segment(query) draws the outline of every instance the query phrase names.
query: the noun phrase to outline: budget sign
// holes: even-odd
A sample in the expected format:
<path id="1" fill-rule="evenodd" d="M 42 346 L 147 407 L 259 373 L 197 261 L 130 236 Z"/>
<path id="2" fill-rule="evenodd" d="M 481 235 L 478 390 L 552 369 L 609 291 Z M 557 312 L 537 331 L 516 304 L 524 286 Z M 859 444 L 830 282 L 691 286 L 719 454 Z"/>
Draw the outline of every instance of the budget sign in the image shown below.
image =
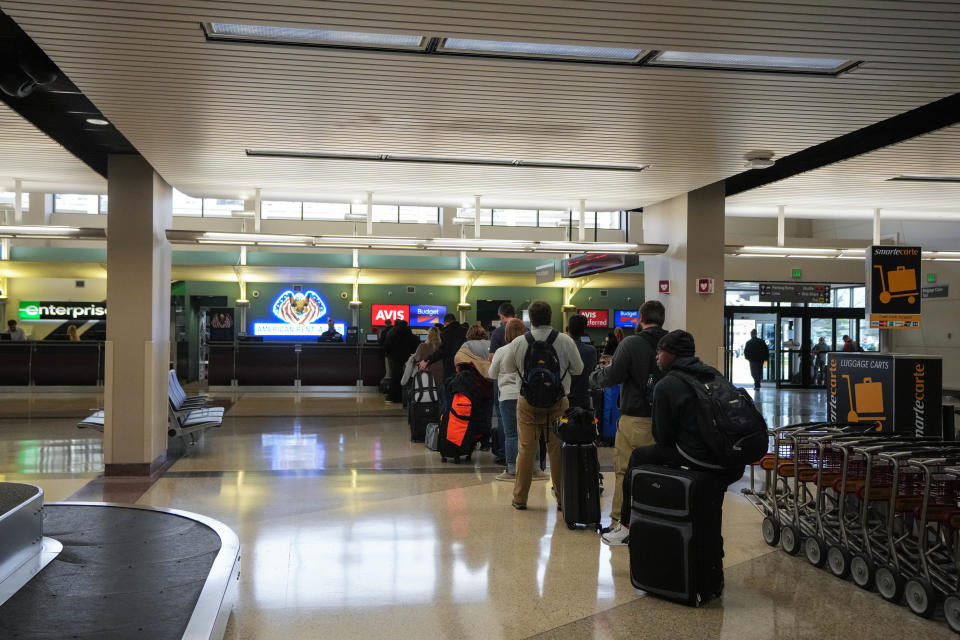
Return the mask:
<path id="1" fill-rule="evenodd" d="M 410 317 L 409 322 L 412 327 L 428 327 L 438 322 L 442 322 L 443 318 L 446 314 L 446 306 L 430 305 L 410 305 L 409 309 L 410 313 Z"/>

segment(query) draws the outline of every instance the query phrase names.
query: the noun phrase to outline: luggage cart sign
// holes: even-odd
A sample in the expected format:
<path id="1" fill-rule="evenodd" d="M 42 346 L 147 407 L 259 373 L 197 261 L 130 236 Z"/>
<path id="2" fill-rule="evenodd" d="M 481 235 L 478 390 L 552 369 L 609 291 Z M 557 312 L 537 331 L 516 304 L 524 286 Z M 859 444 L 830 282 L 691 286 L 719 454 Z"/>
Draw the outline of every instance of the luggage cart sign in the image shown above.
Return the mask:
<path id="1" fill-rule="evenodd" d="M 866 266 L 867 307 L 866 312 L 869 316 L 871 328 L 892 329 L 919 329 L 921 320 L 921 298 L 920 284 L 921 264 L 921 247 L 885 246 L 874 245 L 869 248 Z"/>
<path id="2" fill-rule="evenodd" d="M 883 431 L 894 431 L 893 390 L 893 357 L 888 355 L 868 355 L 861 353 L 829 353 L 827 357 L 827 413 L 829 422 L 875 423 Z"/>

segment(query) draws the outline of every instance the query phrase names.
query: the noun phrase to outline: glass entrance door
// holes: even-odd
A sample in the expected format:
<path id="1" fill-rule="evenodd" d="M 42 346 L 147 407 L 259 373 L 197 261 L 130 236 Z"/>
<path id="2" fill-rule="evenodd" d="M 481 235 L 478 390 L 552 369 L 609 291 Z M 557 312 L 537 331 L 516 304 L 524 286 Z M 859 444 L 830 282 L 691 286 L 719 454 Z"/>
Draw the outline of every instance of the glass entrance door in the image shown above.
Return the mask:
<path id="1" fill-rule="evenodd" d="M 762 381 L 770 382 L 775 380 L 773 375 L 774 367 L 776 325 L 777 317 L 775 313 L 749 313 L 734 311 L 727 314 L 727 335 L 728 377 L 734 384 L 744 386 L 753 386 L 750 363 L 744 358 L 744 347 L 751 338 L 751 331 L 756 330 L 758 337 L 766 342 L 770 354 L 770 358 L 763 368 Z"/>
<path id="2" fill-rule="evenodd" d="M 784 315 L 779 317 L 777 325 L 778 330 L 777 341 L 779 360 L 777 364 L 778 380 L 778 386 L 799 386 L 803 384 L 803 351 L 801 347 L 804 343 L 803 326 L 803 320 L 800 316 Z"/>
<path id="3" fill-rule="evenodd" d="M 810 384 L 815 387 L 823 387 L 825 383 L 826 354 L 837 349 L 837 337 L 835 331 L 833 318 L 810 318 L 810 336 L 812 345 L 811 352 L 811 361 Z"/>

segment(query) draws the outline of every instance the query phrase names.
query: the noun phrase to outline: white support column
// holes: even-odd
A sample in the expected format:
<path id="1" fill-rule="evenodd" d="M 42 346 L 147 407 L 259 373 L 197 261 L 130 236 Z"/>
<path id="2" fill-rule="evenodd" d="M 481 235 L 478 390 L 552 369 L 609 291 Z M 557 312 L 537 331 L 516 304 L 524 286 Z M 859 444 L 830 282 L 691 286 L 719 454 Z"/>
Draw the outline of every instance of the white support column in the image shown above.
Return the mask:
<path id="1" fill-rule="evenodd" d="M 15 187 L 14 190 L 15 195 L 14 198 L 14 225 L 23 225 L 22 191 L 22 180 L 17 178 L 14 182 Z"/>
<path id="2" fill-rule="evenodd" d="M 255 206 L 254 215 L 254 233 L 261 233 L 261 206 L 262 202 L 261 193 L 261 188 L 255 188 L 254 208 Z"/>
<path id="3" fill-rule="evenodd" d="M 579 203 L 578 216 L 579 226 L 578 239 L 580 242 L 584 242 L 586 237 L 585 235 L 586 231 L 585 226 L 585 200 L 580 198 Z"/>
<path id="4" fill-rule="evenodd" d="M 373 235 L 373 214 L 372 210 L 373 204 L 373 191 L 366 191 L 366 207 L 367 211 L 366 230 L 367 235 Z"/>
<path id="5" fill-rule="evenodd" d="M 781 205 L 778 208 L 778 217 L 777 238 L 778 246 L 781 247 L 785 246 L 785 206 Z"/>
<path id="6" fill-rule="evenodd" d="M 881 241 L 881 208 L 875 208 L 873 216 L 873 245 L 879 245 Z"/>
<path id="7" fill-rule="evenodd" d="M 474 200 L 474 237 L 479 239 L 480 235 L 480 227 L 481 195 L 475 195 Z"/>
<path id="8" fill-rule="evenodd" d="M 110 155 L 108 162 L 108 191 L 110 199 L 109 230 L 107 241 L 107 293 L 108 317 L 105 365 L 105 398 L 104 462 L 106 475 L 150 475 L 165 461 L 167 444 L 171 248 L 164 232 L 170 227 L 172 208 L 172 189 L 142 157 L 134 155 Z"/>

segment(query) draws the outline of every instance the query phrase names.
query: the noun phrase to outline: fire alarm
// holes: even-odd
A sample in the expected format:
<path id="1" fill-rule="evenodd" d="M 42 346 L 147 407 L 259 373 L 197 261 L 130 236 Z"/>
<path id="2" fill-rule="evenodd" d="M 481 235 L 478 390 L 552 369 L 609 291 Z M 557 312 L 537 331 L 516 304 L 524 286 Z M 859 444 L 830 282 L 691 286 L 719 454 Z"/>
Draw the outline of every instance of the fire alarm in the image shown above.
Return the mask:
<path id="1" fill-rule="evenodd" d="M 710 278 L 698 278 L 697 281 L 697 293 L 704 294 L 711 294 L 715 292 L 714 285 L 714 279 Z"/>
<path id="2" fill-rule="evenodd" d="M 658 289 L 659 293 L 664 294 L 670 294 L 670 285 L 669 280 L 660 280 Z"/>

